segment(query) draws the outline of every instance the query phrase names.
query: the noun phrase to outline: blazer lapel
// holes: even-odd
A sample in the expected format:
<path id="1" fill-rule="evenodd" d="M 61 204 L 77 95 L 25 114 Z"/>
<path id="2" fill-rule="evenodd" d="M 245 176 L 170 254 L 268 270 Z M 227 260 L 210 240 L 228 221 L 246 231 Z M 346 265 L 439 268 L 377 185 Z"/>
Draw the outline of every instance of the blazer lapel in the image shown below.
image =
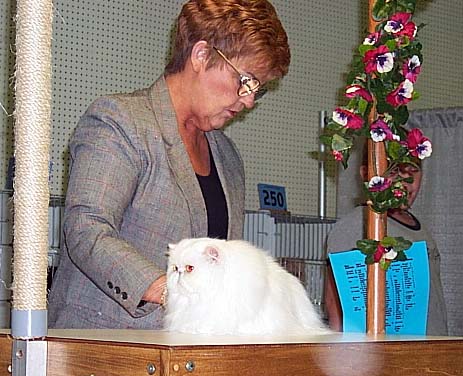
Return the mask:
<path id="1" fill-rule="evenodd" d="M 178 186 L 187 202 L 189 210 L 192 237 L 202 237 L 207 236 L 207 215 L 204 201 L 201 190 L 185 148 L 178 131 L 178 126 L 168 90 L 164 77 L 163 75 L 148 89 L 149 99 L 166 148 L 168 163 L 175 178 Z"/>

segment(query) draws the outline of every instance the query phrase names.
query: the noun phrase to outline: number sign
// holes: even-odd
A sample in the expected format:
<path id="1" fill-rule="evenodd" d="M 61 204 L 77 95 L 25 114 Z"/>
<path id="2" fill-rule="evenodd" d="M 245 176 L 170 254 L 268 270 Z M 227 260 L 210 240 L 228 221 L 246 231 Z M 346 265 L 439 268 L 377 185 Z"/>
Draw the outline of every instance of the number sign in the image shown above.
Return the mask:
<path id="1" fill-rule="evenodd" d="M 265 184 L 258 184 L 258 189 L 260 205 L 260 209 L 283 210 L 287 210 L 287 204 L 286 200 L 285 187 Z"/>

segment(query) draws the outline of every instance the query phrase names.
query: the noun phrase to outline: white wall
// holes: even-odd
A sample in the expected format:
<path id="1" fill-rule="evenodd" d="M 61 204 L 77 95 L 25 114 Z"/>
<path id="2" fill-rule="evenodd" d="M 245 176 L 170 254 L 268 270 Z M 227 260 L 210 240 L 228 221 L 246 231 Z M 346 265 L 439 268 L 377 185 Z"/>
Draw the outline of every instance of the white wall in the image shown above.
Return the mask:
<path id="1" fill-rule="evenodd" d="M 339 96 L 353 51 L 364 37 L 366 1 L 341 1 L 273 0 L 287 30 L 292 50 L 292 64 L 289 72 L 275 92 L 269 93 L 255 109 L 227 128 L 227 132 L 237 143 L 245 161 L 247 177 L 246 205 L 247 209 L 256 209 L 258 205 L 256 184 L 260 182 L 286 186 L 288 209 L 294 213 L 317 215 L 318 179 L 318 163 L 308 154 L 318 149 L 319 110 L 332 110 L 339 102 Z M 141 0 L 137 1 L 109 0 L 55 0 L 53 48 L 53 112 L 52 159 L 54 166 L 51 188 L 52 194 L 64 194 L 67 180 L 67 144 L 71 133 L 79 117 L 91 101 L 104 93 L 128 91 L 149 85 L 162 71 L 165 64 L 172 27 L 183 0 Z M 423 97 L 412 108 L 460 106 L 463 93 L 459 63 L 463 58 L 461 22 L 463 18 L 463 3 L 458 0 L 419 2 L 425 4 L 423 12 L 417 12 L 415 20 L 429 24 L 421 33 L 425 61 L 417 88 Z M 13 74 L 14 48 L 14 1 L 0 0 L 0 101 L 10 115 L 13 111 L 11 78 Z M 13 144 L 12 117 L 0 111 L 0 187 L 4 188 L 8 159 L 12 156 Z M 332 216 L 336 214 L 335 185 L 332 176 L 328 183 L 327 214 Z M 334 176 L 334 168 L 330 168 L 329 175 Z"/>

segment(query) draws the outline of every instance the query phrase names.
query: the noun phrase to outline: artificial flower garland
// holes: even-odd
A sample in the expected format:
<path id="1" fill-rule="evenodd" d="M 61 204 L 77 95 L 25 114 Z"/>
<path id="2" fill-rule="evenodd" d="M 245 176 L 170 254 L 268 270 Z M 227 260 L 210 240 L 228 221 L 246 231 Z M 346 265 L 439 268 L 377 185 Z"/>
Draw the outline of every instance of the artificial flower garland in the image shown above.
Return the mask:
<path id="1" fill-rule="evenodd" d="M 403 127 L 409 116 L 407 103 L 420 97 L 414 87 L 421 70 L 422 58 L 421 51 L 422 47 L 417 38 L 417 33 L 421 27 L 416 25 L 412 20 L 416 0 L 379 0 L 374 4 L 372 15 L 378 23 L 374 32 L 368 35 L 359 47 L 352 64 L 352 70 L 348 77 L 345 95 L 350 100 L 346 106 L 335 108 L 320 140 L 329 147 L 334 158 L 346 168 L 355 136 L 367 136 L 375 142 L 384 142 L 388 166 L 383 176 L 373 176 L 364 186 L 367 203 L 375 212 L 384 213 L 391 209 L 400 207 L 408 202 L 408 193 L 403 182 L 410 182 L 412 178 L 390 177 L 392 171 L 401 164 L 409 164 L 417 166 L 417 161 L 429 157 L 433 151 L 431 141 L 417 128 L 406 131 Z M 368 239 L 359 240 L 356 245 L 366 256 L 365 263 L 370 264 L 378 261 L 383 269 L 387 269 L 392 261 L 402 261 L 407 259 L 404 251 L 411 247 L 411 242 L 403 238 L 386 237 L 380 241 Z M 368 116 L 371 111 L 375 111 L 375 119 L 369 125 Z"/>

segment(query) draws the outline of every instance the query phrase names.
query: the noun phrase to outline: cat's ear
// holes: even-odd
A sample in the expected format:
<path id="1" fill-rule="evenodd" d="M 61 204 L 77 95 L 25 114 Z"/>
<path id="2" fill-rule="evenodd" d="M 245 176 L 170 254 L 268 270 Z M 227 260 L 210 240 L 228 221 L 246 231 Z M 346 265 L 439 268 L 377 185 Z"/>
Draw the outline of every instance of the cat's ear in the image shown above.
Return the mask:
<path id="1" fill-rule="evenodd" d="M 174 249 L 177 245 L 177 244 L 172 243 L 168 243 L 168 250 L 170 250 Z"/>
<path id="2" fill-rule="evenodd" d="M 210 245 L 208 246 L 207 246 L 203 253 L 206 257 L 209 262 L 214 263 L 218 263 L 219 261 L 219 256 L 220 256 L 218 248 Z"/>

